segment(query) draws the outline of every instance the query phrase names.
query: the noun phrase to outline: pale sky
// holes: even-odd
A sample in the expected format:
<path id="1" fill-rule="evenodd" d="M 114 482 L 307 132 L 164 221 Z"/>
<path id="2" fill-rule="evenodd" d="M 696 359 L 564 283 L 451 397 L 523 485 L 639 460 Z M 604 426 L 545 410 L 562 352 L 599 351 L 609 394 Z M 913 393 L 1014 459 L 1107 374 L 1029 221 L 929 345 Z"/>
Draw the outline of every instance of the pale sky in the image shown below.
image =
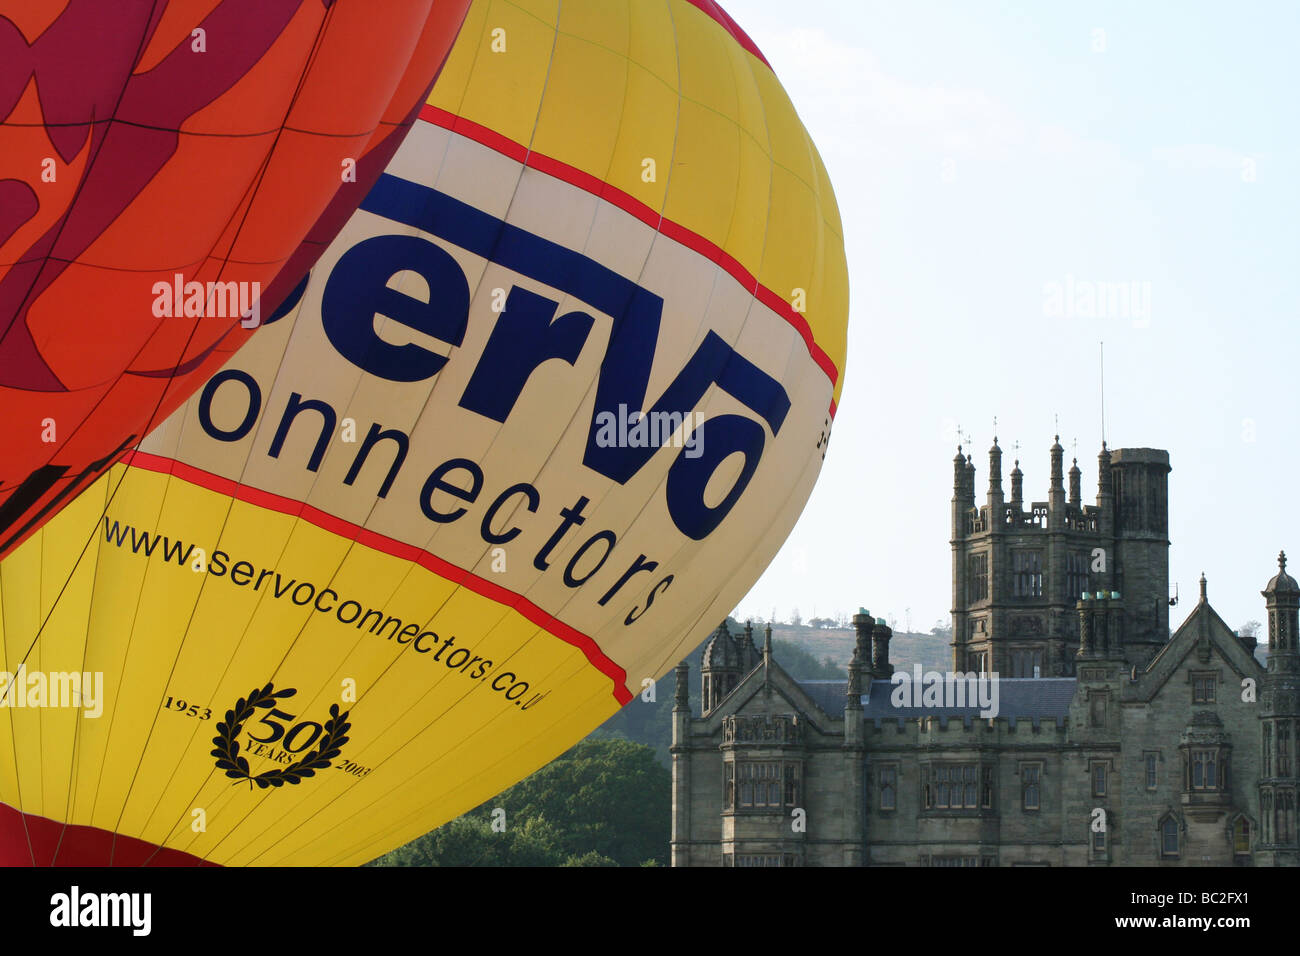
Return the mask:
<path id="1" fill-rule="evenodd" d="M 1077 438 L 1085 503 L 1094 503 L 1101 432 L 1097 342 L 1105 339 L 1106 437 L 1111 448 L 1153 446 L 1170 452 L 1170 577 L 1183 596 L 1170 619 L 1175 628 L 1191 609 L 1204 570 L 1211 603 L 1232 628 L 1265 616 L 1261 592 L 1285 547 L 1300 561 L 1300 454 L 1297 450 L 1296 342 L 1300 332 L 1300 135 L 1295 98 L 1300 85 L 1300 5 L 1280 2 L 998 3 L 975 0 L 723 0 L 771 62 L 824 157 L 844 220 L 850 276 L 851 313 L 845 389 L 819 484 L 786 546 L 736 610 L 740 618 L 851 613 L 861 605 L 925 631 L 950 612 L 950 505 L 957 424 L 972 436 L 978 503 L 984 501 L 995 415 L 1006 489 L 1018 440 L 1027 500 L 1045 500 L 1055 415 L 1068 461 Z M 1094 318 L 1062 313 L 1052 291 L 1120 283 L 1133 294 L 1128 314 Z"/>

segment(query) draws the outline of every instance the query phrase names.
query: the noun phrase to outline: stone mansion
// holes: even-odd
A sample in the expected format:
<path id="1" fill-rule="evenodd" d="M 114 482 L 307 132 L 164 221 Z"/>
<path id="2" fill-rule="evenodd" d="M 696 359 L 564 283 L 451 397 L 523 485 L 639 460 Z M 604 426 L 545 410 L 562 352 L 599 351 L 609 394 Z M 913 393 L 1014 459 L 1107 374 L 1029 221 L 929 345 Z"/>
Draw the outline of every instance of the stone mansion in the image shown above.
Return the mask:
<path id="1" fill-rule="evenodd" d="M 678 665 L 672 744 L 672 863 L 676 866 L 1265 866 L 1300 864 L 1296 803 L 1300 782 L 1300 586 L 1286 571 L 1285 554 L 1262 592 L 1268 619 L 1268 667 L 1255 660 L 1255 638 L 1234 633 L 1212 608 L 1201 577 L 1199 599 L 1175 632 L 1169 630 L 1167 452 L 1143 448 L 1100 452 L 1096 505 L 1082 504 L 1077 460 L 1065 476 L 1060 439 L 1051 448 L 1051 480 L 1046 502 L 1024 502 L 1018 461 L 1011 474 L 1011 497 L 1003 497 L 1000 449 L 994 439 L 986 503 L 976 506 L 974 462 L 959 452 L 954 461 L 952 512 L 952 668 L 947 696 L 898 693 L 916 678 L 896 671 L 889 658 L 890 628 L 864 611 L 855 617 L 856 644 L 845 681 L 795 681 L 772 659 L 770 626 L 760 649 L 749 626 L 735 636 L 721 625 L 702 655 L 702 713 L 693 713 L 686 695 L 688 664 Z M 995 709 L 975 697 L 975 687 L 994 689 Z"/>

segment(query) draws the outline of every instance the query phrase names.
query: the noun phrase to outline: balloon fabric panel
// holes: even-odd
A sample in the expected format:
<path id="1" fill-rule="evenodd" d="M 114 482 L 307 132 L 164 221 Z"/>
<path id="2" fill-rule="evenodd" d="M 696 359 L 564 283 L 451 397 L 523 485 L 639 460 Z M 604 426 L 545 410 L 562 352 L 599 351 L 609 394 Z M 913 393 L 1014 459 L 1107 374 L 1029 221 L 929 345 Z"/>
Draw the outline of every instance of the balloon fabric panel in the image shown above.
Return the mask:
<path id="1" fill-rule="evenodd" d="M 442 63 L 464 17 L 468 0 L 394 0 L 376 11 L 358 0 L 221 0 L 182 2 L 68 0 L 59 4 L 0 0 L 0 400 L 6 413 L 0 431 L 7 455 L 0 469 L 0 556 L 13 549 L 190 394 L 216 366 L 202 364 L 219 342 L 238 343 L 289 293 L 392 155 Z"/>

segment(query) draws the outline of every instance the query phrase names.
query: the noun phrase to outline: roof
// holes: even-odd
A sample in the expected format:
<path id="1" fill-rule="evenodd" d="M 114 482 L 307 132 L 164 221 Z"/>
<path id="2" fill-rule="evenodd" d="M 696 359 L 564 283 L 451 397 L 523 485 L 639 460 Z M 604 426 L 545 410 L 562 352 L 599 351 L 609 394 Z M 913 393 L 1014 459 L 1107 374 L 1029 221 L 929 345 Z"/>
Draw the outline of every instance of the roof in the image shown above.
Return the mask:
<path id="1" fill-rule="evenodd" d="M 819 707 L 828 715 L 833 717 L 842 718 L 845 709 L 847 680 L 806 680 L 796 682 L 801 689 L 810 696 Z"/>
<path id="2" fill-rule="evenodd" d="M 1049 719 L 1060 723 L 1067 717 L 1077 684 L 1076 678 L 999 678 L 997 686 L 997 716 L 1008 719 L 1013 723 L 1018 719 L 1034 720 Z M 942 719 L 954 717 L 980 719 L 979 705 L 960 707 L 895 707 L 891 699 L 896 685 L 890 680 L 875 680 L 870 683 L 867 694 L 861 697 L 864 718 L 876 721 L 938 716 Z M 845 709 L 847 682 L 842 680 L 797 681 L 802 689 L 830 716 L 843 717 Z"/>

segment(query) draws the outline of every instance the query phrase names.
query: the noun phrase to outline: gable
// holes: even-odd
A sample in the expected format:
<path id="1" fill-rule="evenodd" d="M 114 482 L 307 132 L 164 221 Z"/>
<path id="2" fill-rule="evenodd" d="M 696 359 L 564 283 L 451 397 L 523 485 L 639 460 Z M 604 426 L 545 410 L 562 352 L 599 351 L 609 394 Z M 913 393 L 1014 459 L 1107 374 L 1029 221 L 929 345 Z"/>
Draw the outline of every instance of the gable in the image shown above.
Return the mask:
<path id="1" fill-rule="evenodd" d="M 831 727 L 837 720 L 825 712 L 811 696 L 773 659 L 767 664 L 761 663 L 741 679 L 739 683 L 705 719 L 707 732 L 712 733 L 720 728 L 724 717 L 787 713 L 796 713 L 821 735 L 833 733 Z"/>
<path id="2" fill-rule="evenodd" d="M 1150 701 L 1162 694 L 1176 675 L 1182 675 L 1179 688 L 1169 687 L 1169 692 L 1186 692 L 1190 702 L 1190 688 L 1181 688 L 1189 671 L 1217 672 L 1220 676 L 1220 686 L 1239 685 L 1244 678 L 1262 679 L 1265 670 L 1206 600 L 1202 600 L 1194 608 L 1168 642 L 1139 676 L 1137 683 L 1124 694 L 1126 700 Z"/>

